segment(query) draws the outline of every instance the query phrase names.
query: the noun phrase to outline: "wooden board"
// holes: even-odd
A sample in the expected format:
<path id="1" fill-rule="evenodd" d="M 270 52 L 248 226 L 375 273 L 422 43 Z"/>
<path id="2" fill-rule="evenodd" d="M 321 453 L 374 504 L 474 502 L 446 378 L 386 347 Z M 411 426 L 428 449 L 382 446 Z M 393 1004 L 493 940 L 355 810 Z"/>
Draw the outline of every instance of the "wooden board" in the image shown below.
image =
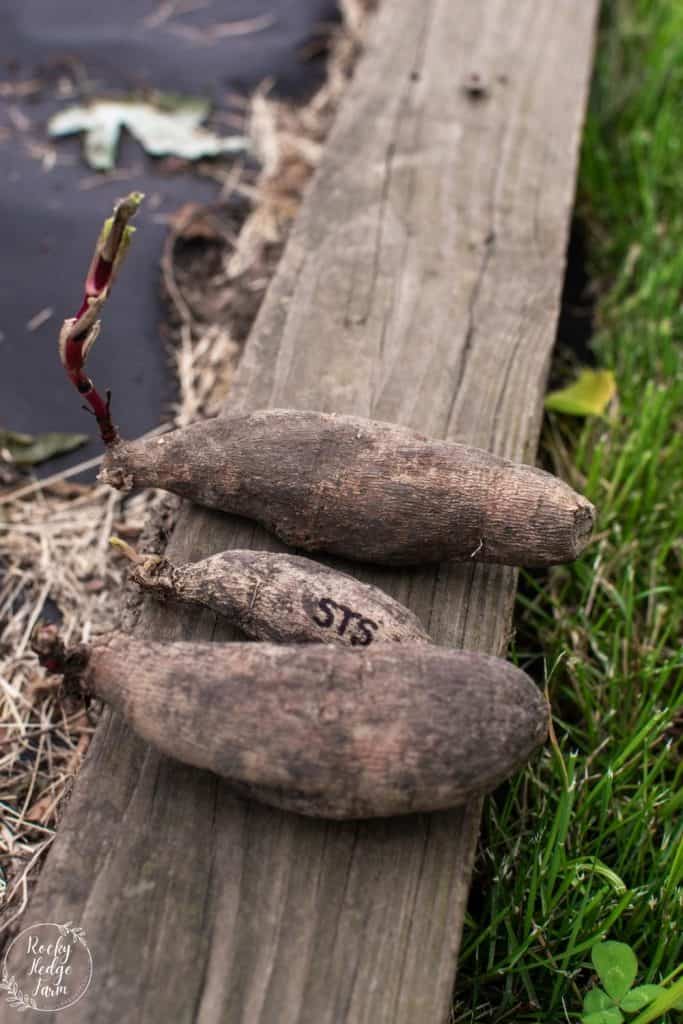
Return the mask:
<path id="1" fill-rule="evenodd" d="M 472 442 L 513 458 L 534 459 L 561 287 L 581 125 L 589 76 L 597 1 L 480 0 L 383 0 L 368 47 L 334 127 L 326 152 L 244 354 L 229 409 L 287 406 L 361 414 L 403 423 L 437 437 Z M 450 1001 L 480 811 L 479 804 L 437 815 L 359 824 L 325 824 L 272 811 L 237 798 L 213 777 L 164 760 L 131 736 L 118 717 L 105 714 L 24 922 L 72 920 L 85 928 L 94 961 L 92 988 L 69 1012 L 69 1021 L 154 1021 L 248 1024 L 410 1024 L 444 1021 Z M 348 567 L 411 605 L 438 642 L 502 654 L 507 644 L 516 579 L 513 571 L 496 567 L 444 566 L 409 573 Z M 176 559 L 198 558 L 226 546 L 278 546 L 250 524 L 188 507 L 183 511 L 169 549 Z M 232 635 L 209 614 L 177 613 L 149 604 L 138 635 L 224 639 Z M 475 99 L 462 86 L 472 71 L 487 85 L 487 95 Z M 15 1019 L 3 1003 L 0 1020 Z"/>

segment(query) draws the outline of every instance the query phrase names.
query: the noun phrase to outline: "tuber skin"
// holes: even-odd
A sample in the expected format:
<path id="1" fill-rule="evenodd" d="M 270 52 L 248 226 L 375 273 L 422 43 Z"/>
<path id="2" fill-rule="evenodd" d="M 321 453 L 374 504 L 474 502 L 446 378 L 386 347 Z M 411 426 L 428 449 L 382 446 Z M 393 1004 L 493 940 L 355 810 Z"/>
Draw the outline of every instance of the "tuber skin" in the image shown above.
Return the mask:
<path id="1" fill-rule="evenodd" d="M 548 709 L 543 695 L 521 670 L 493 656 L 423 644 L 410 645 L 378 644 L 366 650 L 327 645 L 148 643 L 115 633 L 90 646 L 82 645 L 65 652 L 52 627 L 43 628 L 33 643 L 44 665 L 65 673 L 65 681 L 101 698 L 124 715 L 134 731 L 166 755 L 224 777 L 241 792 L 273 806 L 311 816 L 339 819 L 356 819 L 432 811 L 456 806 L 494 787 L 523 764 L 547 735 Z"/>
<path id="2" fill-rule="evenodd" d="M 178 566 L 156 556 L 136 556 L 129 551 L 136 564 L 131 569 L 130 578 L 146 591 L 161 599 L 201 605 L 227 618 L 253 639 L 282 643 L 318 642 L 363 647 L 379 642 L 428 642 L 430 638 L 415 615 L 377 587 L 362 583 L 351 576 L 298 556 L 246 550 L 229 550 L 194 563 Z"/>
<path id="3" fill-rule="evenodd" d="M 202 505 L 255 520 L 292 547 L 308 551 L 324 551 L 351 559 L 389 565 L 413 565 L 446 560 L 487 562 L 518 566 L 545 566 L 574 560 L 588 542 L 594 522 L 594 507 L 562 481 L 537 468 L 514 463 L 483 450 L 450 442 L 432 440 L 405 428 L 355 417 L 293 410 L 268 410 L 202 421 L 153 439 L 114 443 L 106 453 L 100 479 L 117 488 L 151 487 L 169 490 Z"/>

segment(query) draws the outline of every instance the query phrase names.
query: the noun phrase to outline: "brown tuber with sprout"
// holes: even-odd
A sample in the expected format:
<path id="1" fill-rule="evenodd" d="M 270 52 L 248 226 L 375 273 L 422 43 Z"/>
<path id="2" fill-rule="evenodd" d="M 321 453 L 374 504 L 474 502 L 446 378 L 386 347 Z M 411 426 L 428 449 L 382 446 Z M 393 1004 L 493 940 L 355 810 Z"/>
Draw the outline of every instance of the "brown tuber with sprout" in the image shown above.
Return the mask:
<path id="1" fill-rule="evenodd" d="M 202 421 L 156 438 L 123 442 L 111 418 L 109 393 L 104 399 L 84 372 L 86 358 L 101 326 L 98 319 L 130 241 L 130 222 L 143 198 L 138 192 L 118 202 L 98 241 L 86 283 L 84 300 L 76 316 L 64 323 L 60 337 L 60 357 L 68 375 L 95 414 L 106 449 L 101 478 L 116 488 L 151 487 L 172 491 L 199 504 L 256 520 L 292 547 L 387 565 L 416 565 L 447 560 L 488 562 L 517 566 L 539 567 L 570 561 L 579 555 L 591 536 L 595 508 L 564 482 L 534 467 L 514 463 L 486 451 L 461 444 L 430 439 L 400 426 L 353 417 L 295 410 L 269 410 Z"/>
<path id="2" fill-rule="evenodd" d="M 100 478 L 118 489 L 149 487 L 168 490 L 202 505 L 255 520 L 292 547 L 387 565 L 415 565 L 444 560 L 489 562 L 517 566 L 544 566 L 575 560 L 590 539 L 595 508 L 563 481 L 535 467 L 517 464 L 483 450 L 451 442 L 433 440 L 399 426 L 348 416 L 296 410 L 269 410 L 205 420 L 152 439 L 115 443 L 107 449 Z"/>
<path id="3" fill-rule="evenodd" d="M 522 766 L 547 735 L 548 709 L 542 694 L 523 672 L 501 659 L 473 652 L 452 650 L 425 643 L 410 645 L 379 644 L 365 650 L 325 645 L 146 643 L 119 634 L 65 652 L 52 627 L 44 627 L 33 641 L 44 663 L 53 671 L 64 671 L 67 682 L 99 697 L 121 712 L 135 731 L 164 754 L 224 777 L 242 793 L 281 808 L 311 816 L 341 819 L 380 817 L 450 808 L 489 790 Z"/>
<path id="4" fill-rule="evenodd" d="M 284 643 L 309 642 L 334 643 L 354 647 L 363 647 L 378 642 L 429 642 L 429 637 L 414 614 L 377 587 L 362 583 L 351 576 L 298 556 L 246 550 L 229 550 L 194 563 L 176 566 L 161 557 L 139 555 L 127 544 L 115 538 L 110 542 L 124 552 L 133 563 L 130 576 L 135 583 L 158 599 L 201 605 L 227 618 L 253 639 Z"/>

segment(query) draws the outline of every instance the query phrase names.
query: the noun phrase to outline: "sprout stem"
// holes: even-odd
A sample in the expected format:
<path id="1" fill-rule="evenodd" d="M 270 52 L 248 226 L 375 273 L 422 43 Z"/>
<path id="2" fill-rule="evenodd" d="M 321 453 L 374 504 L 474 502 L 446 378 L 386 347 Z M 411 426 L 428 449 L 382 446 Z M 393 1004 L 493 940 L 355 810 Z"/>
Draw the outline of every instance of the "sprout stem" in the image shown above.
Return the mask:
<path id="1" fill-rule="evenodd" d="M 65 320 L 60 331 L 59 342 L 60 358 L 68 376 L 95 416 L 104 444 L 109 448 L 120 440 L 118 430 L 111 418 L 111 395 L 108 390 L 103 397 L 84 370 L 89 352 L 100 331 L 100 315 L 127 250 L 134 230 L 129 224 L 144 197 L 142 193 L 134 192 L 116 204 L 112 215 L 105 223 L 98 239 L 85 282 L 83 301 L 75 317 Z"/>

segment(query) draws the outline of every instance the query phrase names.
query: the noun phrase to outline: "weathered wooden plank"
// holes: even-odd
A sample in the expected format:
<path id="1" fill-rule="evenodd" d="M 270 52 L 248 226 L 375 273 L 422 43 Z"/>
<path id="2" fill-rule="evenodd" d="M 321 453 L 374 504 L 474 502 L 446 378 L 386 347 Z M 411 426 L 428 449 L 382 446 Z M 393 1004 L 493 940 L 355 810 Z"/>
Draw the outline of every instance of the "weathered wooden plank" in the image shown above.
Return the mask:
<path id="1" fill-rule="evenodd" d="M 367 51 L 337 120 L 323 160 L 243 357 L 230 409 L 287 406 L 370 415 L 399 422 L 433 435 L 471 442 L 514 458 L 534 459 L 548 361 L 554 337 L 597 1 L 555 0 L 384 0 Z M 168 762 L 134 739 L 118 717 L 105 714 L 25 921 L 74 921 L 85 927 L 95 964 L 91 990 L 69 1013 L 72 1021 L 162 1020 L 259 1024 L 403 1024 L 444 1019 L 451 994 L 480 806 L 435 815 L 357 824 L 326 824 L 279 813 L 239 799 L 214 777 Z M 507 642 L 516 577 L 511 569 L 467 565 L 400 573 L 348 565 L 346 570 L 383 586 L 417 612 L 438 642 L 501 653 Z M 225 546 L 279 547 L 261 531 L 241 521 L 186 507 L 172 539 L 170 554 L 177 560 L 202 557 Z M 232 635 L 210 615 L 149 606 L 144 611 L 139 635 L 225 639 Z M 487 95 L 475 100 L 461 85 L 472 71 L 488 85 Z"/>

